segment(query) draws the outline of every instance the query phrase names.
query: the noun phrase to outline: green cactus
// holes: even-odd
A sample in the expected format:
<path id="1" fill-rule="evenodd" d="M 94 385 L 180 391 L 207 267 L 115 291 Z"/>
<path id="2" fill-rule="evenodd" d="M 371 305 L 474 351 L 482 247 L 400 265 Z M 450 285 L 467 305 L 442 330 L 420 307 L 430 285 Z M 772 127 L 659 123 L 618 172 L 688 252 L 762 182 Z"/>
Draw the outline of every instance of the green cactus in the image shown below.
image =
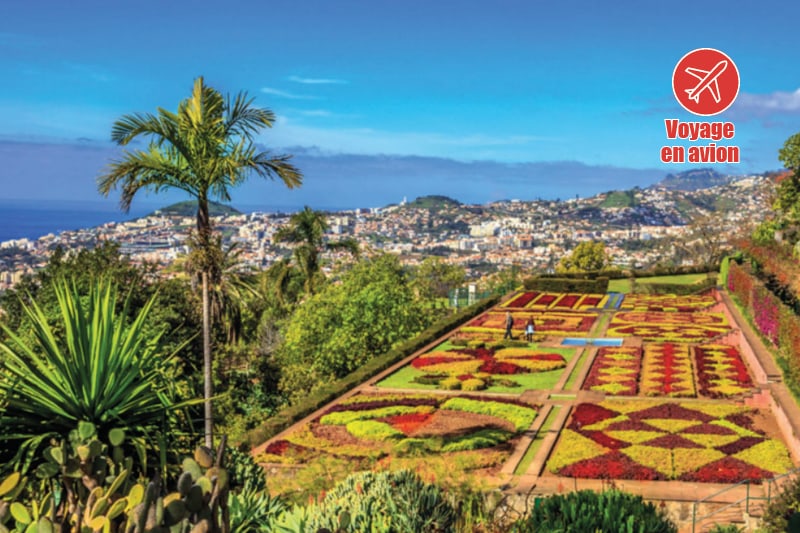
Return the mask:
<path id="1" fill-rule="evenodd" d="M 215 456 L 209 449 L 201 448 L 195 455 L 205 466 L 190 458 L 184 462 L 184 471 L 178 479 L 177 491 L 162 496 L 159 476 L 145 485 L 131 479 L 132 459 L 124 457 L 121 449 L 125 436 L 123 431 L 112 430 L 108 439 L 111 449 L 97 438 L 96 429 L 92 424 L 82 423 L 70 435 L 68 440 L 55 444 L 44 451 L 45 462 L 36 471 L 42 490 L 28 487 L 28 479 L 15 472 L 0 481 L 0 533 L 188 533 L 192 532 L 229 533 L 228 506 L 229 474 L 222 464 L 224 441 Z"/>

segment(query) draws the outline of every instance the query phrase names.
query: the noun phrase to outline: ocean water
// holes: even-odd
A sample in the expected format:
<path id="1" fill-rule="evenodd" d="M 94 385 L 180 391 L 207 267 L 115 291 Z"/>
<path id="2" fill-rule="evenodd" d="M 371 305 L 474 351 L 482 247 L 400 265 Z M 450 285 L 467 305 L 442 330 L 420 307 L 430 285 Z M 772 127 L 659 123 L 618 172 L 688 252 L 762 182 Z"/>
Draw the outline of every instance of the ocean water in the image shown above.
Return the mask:
<path id="1" fill-rule="evenodd" d="M 62 231 L 96 227 L 108 222 L 121 222 L 141 217 L 151 213 L 166 204 L 134 204 L 128 213 L 121 212 L 116 201 L 45 201 L 0 199 L 0 242 L 23 238 L 36 239 L 50 233 L 56 234 Z M 275 212 L 290 213 L 303 209 L 302 205 L 265 206 L 261 205 L 235 205 L 242 213 L 258 212 Z M 315 209 L 335 211 L 347 207 L 316 206 Z"/>
<path id="2" fill-rule="evenodd" d="M 0 242 L 23 238 L 35 239 L 50 233 L 94 227 L 112 221 L 118 222 L 141 217 L 153 211 L 157 207 L 150 205 L 133 206 L 129 213 L 123 213 L 114 201 L 102 202 L 7 200 L 0 199 Z"/>

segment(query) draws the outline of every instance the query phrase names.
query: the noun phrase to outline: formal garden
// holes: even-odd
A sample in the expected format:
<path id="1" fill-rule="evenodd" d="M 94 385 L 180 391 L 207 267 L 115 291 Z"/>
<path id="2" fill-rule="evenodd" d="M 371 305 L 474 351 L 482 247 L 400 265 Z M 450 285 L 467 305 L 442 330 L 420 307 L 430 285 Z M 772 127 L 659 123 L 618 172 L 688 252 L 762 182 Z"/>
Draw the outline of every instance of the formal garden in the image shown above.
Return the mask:
<path id="1" fill-rule="evenodd" d="M 295 491 L 321 471 L 321 464 L 342 466 L 353 460 L 361 468 L 411 467 L 445 486 L 468 482 L 480 488 L 530 486 L 540 479 L 627 480 L 699 484 L 735 484 L 747 479 L 759 483 L 794 469 L 798 450 L 791 451 L 769 407 L 749 401 L 758 391 L 750 366 L 759 362 L 746 356 L 732 330 L 737 329 L 715 288 L 698 295 L 606 295 L 524 291 L 515 294 L 465 323 L 387 372 L 272 441 L 256 457 L 268 467 L 274 487 Z M 531 317 L 536 326 L 534 339 L 526 341 L 523 327 Z M 546 444 L 535 434 L 544 427 L 559 436 Z M 504 339 L 506 312 L 512 314 L 512 339 Z"/>

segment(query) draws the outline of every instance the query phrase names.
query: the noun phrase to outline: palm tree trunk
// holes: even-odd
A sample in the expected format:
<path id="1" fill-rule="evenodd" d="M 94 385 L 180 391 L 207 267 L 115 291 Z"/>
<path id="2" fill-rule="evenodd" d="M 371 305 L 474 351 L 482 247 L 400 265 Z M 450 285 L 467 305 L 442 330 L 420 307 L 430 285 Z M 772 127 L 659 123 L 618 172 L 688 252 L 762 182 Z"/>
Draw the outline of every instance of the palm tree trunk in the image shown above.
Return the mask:
<path id="1" fill-rule="evenodd" d="M 213 419 L 211 398 L 213 394 L 212 367 L 210 340 L 210 322 L 209 299 L 208 273 L 205 269 L 202 273 L 203 324 L 203 341 L 204 363 L 204 411 L 205 445 L 213 450 Z"/>

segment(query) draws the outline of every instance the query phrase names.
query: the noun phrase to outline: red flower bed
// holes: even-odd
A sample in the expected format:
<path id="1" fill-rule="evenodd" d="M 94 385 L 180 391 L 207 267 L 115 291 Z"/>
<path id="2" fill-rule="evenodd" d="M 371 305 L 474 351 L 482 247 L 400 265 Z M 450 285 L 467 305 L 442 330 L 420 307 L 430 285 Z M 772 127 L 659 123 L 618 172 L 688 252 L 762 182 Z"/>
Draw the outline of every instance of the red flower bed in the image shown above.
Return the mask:
<path id="1" fill-rule="evenodd" d="M 544 293 L 540 297 L 536 299 L 535 304 L 537 306 L 548 306 L 555 302 L 559 295 L 554 294 Z"/>
<path id="2" fill-rule="evenodd" d="M 616 416 L 619 414 L 596 404 L 582 403 L 574 409 L 572 416 L 572 422 L 568 428 L 578 430 L 581 428 Z"/>
<path id="3" fill-rule="evenodd" d="M 285 440 L 279 440 L 271 443 L 266 447 L 265 452 L 270 454 L 279 455 L 283 455 L 290 446 L 292 444 Z"/>
<path id="4" fill-rule="evenodd" d="M 617 479 L 640 480 L 664 480 L 664 476 L 658 472 L 635 462 L 618 450 L 595 458 L 580 461 L 561 469 L 558 473 L 563 476 L 593 479 Z"/>
<path id="5" fill-rule="evenodd" d="M 698 376 L 699 393 L 714 398 L 720 398 L 732 395 L 750 388 L 753 384 L 748 371 L 742 359 L 739 350 L 734 346 L 714 345 L 696 346 L 694 352 Z"/>
<path id="6" fill-rule="evenodd" d="M 639 375 L 641 367 L 641 349 L 625 347 L 604 347 L 600 348 L 591 368 L 590 372 L 581 389 L 594 390 L 614 395 L 636 395 Z M 623 368 L 628 369 L 628 373 L 622 374 L 618 371 Z"/>
<path id="7" fill-rule="evenodd" d="M 502 307 L 515 308 L 523 308 L 540 294 L 539 292 L 524 292 L 512 300 L 502 306 Z"/>
<path id="8" fill-rule="evenodd" d="M 453 363 L 457 369 L 459 363 L 480 360 L 482 364 L 474 371 L 498 375 L 511 375 L 531 372 L 532 370 L 522 366 L 522 361 L 564 361 L 563 355 L 553 353 L 533 353 L 529 355 L 522 355 L 500 360 L 496 358 L 493 350 L 485 348 L 460 349 L 456 352 L 470 357 L 462 359 L 444 356 L 436 356 L 435 352 L 418 357 L 411 362 L 411 366 L 416 369 L 423 370 L 434 365 Z M 458 374 L 460 380 L 462 375 L 472 377 L 471 373 Z M 515 364 L 516 359 L 520 364 Z"/>
<path id="9" fill-rule="evenodd" d="M 646 419 L 676 419 L 709 422 L 715 419 L 714 417 L 695 410 L 691 410 L 674 403 L 666 403 L 632 413 L 629 415 L 632 420 L 642 420 L 646 422 Z"/>
<path id="10" fill-rule="evenodd" d="M 571 309 L 578 303 L 582 296 L 575 294 L 564 294 L 553 306 L 553 308 Z"/>
<path id="11" fill-rule="evenodd" d="M 415 431 L 430 420 L 432 414 L 420 413 L 411 413 L 387 417 L 383 420 L 396 429 L 408 435 Z"/>
<path id="12" fill-rule="evenodd" d="M 717 450 L 727 455 L 733 455 L 749 448 L 767 439 L 764 437 L 743 437 L 738 440 L 726 445 L 716 447 Z"/>
<path id="13" fill-rule="evenodd" d="M 602 431 L 580 431 L 580 433 L 607 448 L 616 450 L 630 446 L 630 444 L 624 441 L 614 438 Z"/>
<path id="14" fill-rule="evenodd" d="M 604 298 L 601 296 L 586 295 L 581 302 L 580 305 L 583 308 L 593 308 L 597 306 Z"/>
<path id="15" fill-rule="evenodd" d="M 644 351 L 641 389 L 644 394 L 650 396 L 683 396 L 692 397 L 696 396 L 693 370 L 688 346 L 671 343 L 647 344 Z"/>
<path id="16" fill-rule="evenodd" d="M 737 484 L 745 479 L 749 479 L 757 483 L 762 479 L 771 479 L 775 474 L 732 457 L 726 457 L 707 465 L 693 472 L 689 472 L 681 476 L 679 480 L 690 481 Z"/>

